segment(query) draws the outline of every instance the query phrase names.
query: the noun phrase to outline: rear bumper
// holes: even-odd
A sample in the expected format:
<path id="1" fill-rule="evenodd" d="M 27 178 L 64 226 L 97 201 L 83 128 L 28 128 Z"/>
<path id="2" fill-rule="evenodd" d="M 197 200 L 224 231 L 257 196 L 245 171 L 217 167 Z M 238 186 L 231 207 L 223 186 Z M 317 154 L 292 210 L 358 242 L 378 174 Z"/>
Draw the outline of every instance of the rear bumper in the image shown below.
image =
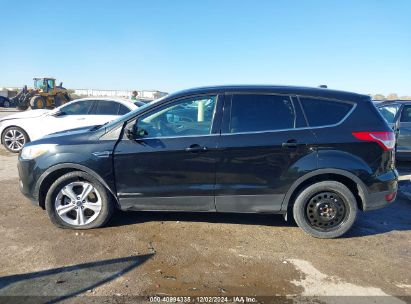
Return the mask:
<path id="1" fill-rule="evenodd" d="M 381 192 L 373 193 L 370 194 L 367 202 L 364 206 L 363 211 L 369 211 L 378 209 L 383 208 L 391 204 L 395 201 L 397 193 L 397 190 L 391 190 L 389 191 L 385 191 Z M 389 201 L 386 197 L 390 197 Z"/>
<path id="2" fill-rule="evenodd" d="M 395 169 L 377 177 L 378 182 L 374 184 L 371 190 L 378 190 L 376 191 L 368 191 L 363 199 L 363 211 L 367 211 L 379 209 L 385 207 L 389 205 L 395 201 L 398 189 L 398 173 Z"/>

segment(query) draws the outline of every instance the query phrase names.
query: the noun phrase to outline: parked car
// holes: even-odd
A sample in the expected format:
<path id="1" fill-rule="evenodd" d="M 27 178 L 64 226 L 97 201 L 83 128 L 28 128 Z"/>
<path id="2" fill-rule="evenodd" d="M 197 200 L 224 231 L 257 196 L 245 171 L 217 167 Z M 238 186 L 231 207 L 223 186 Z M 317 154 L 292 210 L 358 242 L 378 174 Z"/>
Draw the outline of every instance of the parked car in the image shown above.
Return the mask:
<path id="1" fill-rule="evenodd" d="M 119 99 L 89 98 L 75 100 L 53 110 L 48 110 L 42 109 L 26 111 L 5 117 L 0 120 L 0 126 L 1 142 L 8 151 L 18 153 L 26 143 L 40 138 L 48 134 L 81 127 L 97 125 L 107 122 L 138 108 L 135 104 L 126 100 Z"/>
<path id="2" fill-rule="evenodd" d="M 10 102 L 9 98 L 2 96 L 0 96 L 0 107 L 10 108 L 9 107 L 11 106 L 11 102 Z"/>
<path id="3" fill-rule="evenodd" d="M 394 201 L 397 193 L 397 172 L 394 166 L 393 151 L 395 140 L 393 132 L 378 112 L 368 96 L 326 89 L 278 86 L 221 86 L 188 90 L 170 95 L 127 114 L 105 125 L 62 132 L 26 144 L 19 157 L 18 166 L 22 193 L 46 210 L 52 222 L 61 228 L 84 229 L 100 227 L 107 223 L 115 208 L 126 210 L 221 212 L 283 214 L 287 219 L 293 216 L 298 225 L 313 237 L 330 238 L 341 236 L 351 228 L 359 210 L 367 211 L 383 207 Z"/>
<path id="4" fill-rule="evenodd" d="M 396 100 L 394 101 L 387 101 L 376 104 L 377 108 L 388 123 L 397 133 L 396 156 L 397 159 L 410 160 L 411 158 L 411 100 Z"/>
<path id="5" fill-rule="evenodd" d="M 147 103 L 145 103 L 141 101 L 137 101 L 139 100 L 135 101 L 131 101 L 137 106 L 140 107 L 145 105 Z"/>

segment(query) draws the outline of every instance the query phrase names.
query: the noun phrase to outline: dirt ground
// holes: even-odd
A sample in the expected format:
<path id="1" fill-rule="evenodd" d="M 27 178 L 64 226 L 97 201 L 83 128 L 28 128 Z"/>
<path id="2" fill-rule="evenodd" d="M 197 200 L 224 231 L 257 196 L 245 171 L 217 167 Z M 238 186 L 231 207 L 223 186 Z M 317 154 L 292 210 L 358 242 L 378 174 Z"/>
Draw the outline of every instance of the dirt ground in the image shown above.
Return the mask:
<path id="1" fill-rule="evenodd" d="M 0 233 L 1 237 L 0 256 L 0 303 L 33 302 L 73 302 L 120 303 L 125 300 L 124 296 L 189 296 L 198 301 L 210 301 L 195 296 L 288 296 L 279 298 L 259 298 L 263 302 L 290 302 L 309 301 L 316 303 L 411 303 L 411 201 L 401 194 L 396 202 L 387 208 L 366 213 L 360 213 L 354 228 L 343 238 L 328 240 L 314 239 L 295 226 L 286 223 L 281 216 L 267 215 L 254 215 L 133 212 L 117 212 L 107 228 L 79 232 L 55 228 L 49 221 L 45 212 L 32 204 L 19 192 L 16 164 L 17 157 L 0 148 Z M 15 295 L 40 296 L 24 299 L 9 297 Z M 411 172 L 405 165 L 401 172 Z M 132 303 L 139 298 L 130 297 Z"/>

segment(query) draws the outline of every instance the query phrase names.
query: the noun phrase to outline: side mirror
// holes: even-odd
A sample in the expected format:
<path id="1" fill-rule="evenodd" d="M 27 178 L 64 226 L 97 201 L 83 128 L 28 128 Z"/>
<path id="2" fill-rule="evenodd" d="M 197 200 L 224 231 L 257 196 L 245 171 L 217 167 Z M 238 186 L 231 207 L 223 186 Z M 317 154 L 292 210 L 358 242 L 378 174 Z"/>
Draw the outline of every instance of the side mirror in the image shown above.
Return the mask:
<path id="1" fill-rule="evenodd" d="M 66 113 L 62 111 L 58 111 L 53 114 L 51 115 L 55 117 L 65 116 L 66 114 Z"/>
<path id="2" fill-rule="evenodd" d="M 148 133 L 147 131 L 143 129 L 138 127 L 137 124 L 132 125 L 134 126 L 128 128 L 125 130 L 127 138 L 131 140 L 141 140 L 144 136 L 148 135 Z"/>

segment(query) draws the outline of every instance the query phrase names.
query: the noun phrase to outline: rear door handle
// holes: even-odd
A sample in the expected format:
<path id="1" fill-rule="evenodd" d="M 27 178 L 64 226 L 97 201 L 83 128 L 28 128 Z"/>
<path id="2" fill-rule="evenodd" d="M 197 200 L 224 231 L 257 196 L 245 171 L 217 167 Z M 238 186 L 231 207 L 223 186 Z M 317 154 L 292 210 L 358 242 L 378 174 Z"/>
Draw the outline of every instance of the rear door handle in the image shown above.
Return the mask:
<path id="1" fill-rule="evenodd" d="M 185 151 L 195 153 L 200 152 L 204 152 L 208 150 L 207 147 L 198 145 L 199 144 L 194 144 L 185 149 Z"/>

